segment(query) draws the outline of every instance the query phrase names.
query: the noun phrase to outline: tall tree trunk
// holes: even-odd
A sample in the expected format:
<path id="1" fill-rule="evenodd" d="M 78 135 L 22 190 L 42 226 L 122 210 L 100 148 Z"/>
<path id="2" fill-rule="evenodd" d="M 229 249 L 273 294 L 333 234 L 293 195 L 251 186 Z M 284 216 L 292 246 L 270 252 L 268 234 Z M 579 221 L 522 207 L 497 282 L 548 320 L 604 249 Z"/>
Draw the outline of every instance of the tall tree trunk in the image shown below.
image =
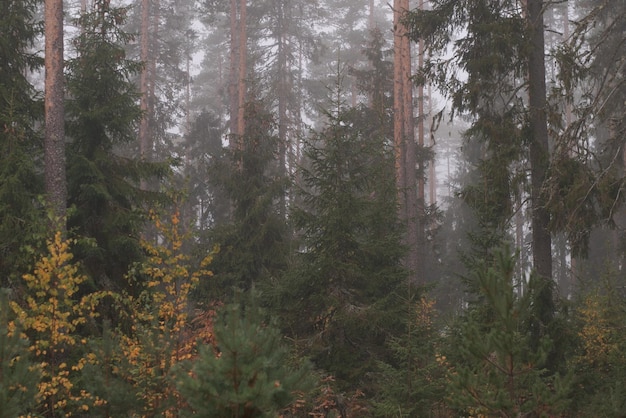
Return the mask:
<path id="1" fill-rule="evenodd" d="M 247 0 L 241 0 L 240 6 L 239 25 L 239 55 L 238 102 L 237 134 L 240 138 L 244 135 L 245 129 L 245 110 L 247 66 L 247 15 L 246 11 L 247 7 Z"/>
<path id="2" fill-rule="evenodd" d="M 63 0 L 45 0 L 45 96 L 44 100 L 45 110 L 45 140 L 44 144 L 45 186 L 48 204 L 54 215 L 59 221 L 59 225 L 54 225 L 65 232 L 65 222 L 67 199 L 64 117 L 64 81 L 63 70 L 64 66 L 63 57 L 64 53 L 63 36 Z"/>
<path id="3" fill-rule="evenodd" d="M 393 106 L 394 124 L 394 144 L 396 184 L 398 192 L 399 218 L 406 223 L 406 214 L 405 195 L 406 181 L 404 167 L 405 152 L 404 131 L 404 117 L 403 84 L 402 38 L 404 35 L 404 28 L 401 24 L 401 11 L 400 6 L 402 0 L 394 0 L 394 4 L 393 8 L 394 12 L 393 22 L 394 28 L 394 102 Z"/>
<path id="4" fill-rule="evenodd" d="M 278 20 L 278 67 L 278 125 L 279 147 L 279 169 L 281 175 L 285 175 L 287 170 L 287 153 L 290 148 L 288 133 L 288 114 L 287 110 L 288 104 L 288 80 L 290 76 L 288 71 L 287 28 L 288 22 L 284 3 L 279 3 Z M 284 194 L 281 194 L 280 210 L 283 217 L 286 213 L 286 198 Z"/>
<path id="5" fill-rule="evenodd" d="M 413 93 L 411 81 L 411 59 L 410 40 L 407 35 L 407 30 L 402 19 L 409 6 L 408 0 L 394 0 L 394 137 L 396 180 L 398 190 L 400 217 L 406 226 L 405 242 L 408 248 L 408 252 L 405 263 L 411 274 L 411 282 L 416 283 L 422 279 L 419 269 L 420 264 L 419 231 L 420 218 L 418 212 L 418 203 L 416 173 L 416 146 L 414 134 L 413 109 Z"/>
<path id="6" fill-rule="evenodd" d="M 148 160 L 150 155 L 150 148 L 149 116 L 149 72 L 150 32 L 150 0 L 141 0 L 141 7 L 140 46 L 140 60 L 144 64 L 140 75 L 140 107 L 142 114 L 138 133 L 139 139 L 139 149 L 141 159 Z M 148 188 L 142 179 L 142 189 Z"/>
<path id="7" fill-rule="evenodd" d="M 238 37 L 238 0 L 230 0 L 230 55 L 229 78 L 229 116 L 230 120 L 229 125 L 231 137 L 230 138 L 230 145 L 232 149 L 236 148 L 236 140 L 235 138 L 237 131 L 238 99 L 238 79 L 239 75 L 238 68 L 239 53 L 238 50 L 239 44 L 237 39 Z"/>
<path id="8" fill-rule="evenodd" d="M 532 238 L 534 267 L 540 276 L 548 279 L 552 279 L 552 263 L 551 236 L 548 228 L 550 220 L 550 216 L 545 204 L 545 198 L 542 189 L 546 178 L 549 161 L 548 133 L 547 122 L 544 42 L 543 5 L 543 0 L 527 0 L 527 16 L 530 32 L 531 49 L 529 54 L 528 89 L 529 95 L 530 129 L 532 136 L 530 147 L 531 180 Z"/>

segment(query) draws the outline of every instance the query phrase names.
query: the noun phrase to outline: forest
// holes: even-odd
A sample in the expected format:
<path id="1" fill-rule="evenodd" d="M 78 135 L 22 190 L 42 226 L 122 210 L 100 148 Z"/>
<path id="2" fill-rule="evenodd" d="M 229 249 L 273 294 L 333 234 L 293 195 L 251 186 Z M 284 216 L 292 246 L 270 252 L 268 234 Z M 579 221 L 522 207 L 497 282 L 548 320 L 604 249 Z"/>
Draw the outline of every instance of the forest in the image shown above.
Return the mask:
<path id="1" fill-rule="evenodd" d="M 621 0 L 4 0 L 0 2 L 0 418 L 112 417 L 319 418 L 402 417 L 626 417 L 626 10 Z"/>

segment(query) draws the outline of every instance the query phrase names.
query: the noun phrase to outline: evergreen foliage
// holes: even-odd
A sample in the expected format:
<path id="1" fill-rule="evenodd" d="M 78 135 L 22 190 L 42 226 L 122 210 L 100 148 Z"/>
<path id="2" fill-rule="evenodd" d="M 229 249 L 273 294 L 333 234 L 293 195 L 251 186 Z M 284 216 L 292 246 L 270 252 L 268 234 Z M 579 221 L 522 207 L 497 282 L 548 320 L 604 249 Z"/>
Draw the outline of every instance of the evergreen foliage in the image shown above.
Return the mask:
<path id="1" fill-rule="evenodd" d="M 386 417 L 431 417 L 444 409 L 442 401 L 445 382 L 445 370 L 442 364 L 441 349 L 442 339 L 437 335 L 436 320 L 434 307 L 435 301 L 423 296 L 407 303 L 408 311 L 405 315 L 405 334 L 393 338 L 388 343 L 389 348 L 392 353 L 391 360 L 387 362 L 380 362 L 377 375 L 380 380 L 378 393 L 374 401 L 375 416 Z"/>
<path id="2" fill-rule="evenodd" d="M 239 148 L 234 146 L 225 152 L 227 158 L 214 158 L 209 167 L 209 177 L 216 187 L 220 187 L 224 194 L 231 202 L 231 223 L 216 226 L 211 233 L 210 240 L 212 244 L 219 246 L 219 251 L 213 263 L 214 279 L 199 290 L 203 295 L 220 300 L 231 300 L 233 289 L 248 290 L 277 276 L 285 269 L 289 248 L 289 236 L 284 218 L 280 214 L 280 198 L 284 196 L 287 180 L 280 175 L 275 163 L 278 147 L 277 139 L 274 135 L 275 125 L 272 115 L 267 112 L 263 101 L 251 101 L 246 106 L 246 130 L 242 139 L 230 138 L 242 144 Z"/>
<path id="3" fill-rule="evenodd" d="M 293 364 L 288 352 L 282 343 L 280 333 L 273 323 L 265 324 L 262 321 L 264 314 L 256 308 L 237 305 L 227 305 L 218 314 L 214 327 L 216 346 L 204 345 L 200 347 L 198 357 L 182 365 L 177 372 L 177 387 L 189 407 L 185 416 L 201 416 L 221 418 L 235 418 L 272 417 L 312 387 L 313 382 L 308 364 Z"/>
<path id="4" fill-rule="evenodd" d="M 185 168 L 185 180 L 189 193 L 188 205 L 196 211 L 199 232 L 202 238 L 209 228 L 224 224 L 228 221 L 230 208 L 228 196 L 224 192 L 223 188 L 207 181 L 211 171 L 206 168 L 219 165 L 218 161 L 226 159 L 226 152 L 222 144 L 224 133 L 223 123 L 217 115 L 210 111 L 204 111 L 197 116 L 185 138 L 184 147 L 187 157 Z"/>
<path id="5" fill-rule="evenodd" d="M 42 164 L 42 140 L 36 126 L 43 116 L 43 107 L 41 99 L 27 77 L 28 72 L 38 70 L 43 62 L 41 58 L 31 51 L 37 38 L 42 32 L 42 26 L 35 16 L 38 1 L 33 0 L 21 1 L 10 0 L 0 3 L 0 88 L 0 287 L 14 287 L 19 284 L 21 274 L 28 270 L 35 253 L 44 243 L 43 234 L 46 225 L 41 220 L 45 218 L 37 197 L 44 192 L 41 171 L 36 168 Z"/>
<path id="6" fill-rule="evenodd" d="M 28 350 L 29 342 L 23 335 L 20 328 L 14 326 L 10 328 L 9 314 L 10 310 L 8 300 L 7 293 L 4 289 L 0 289 L 0 412 L 0 418 L 13 418 L 26 413 L 34 406 L 38 393 L 38 387 L 41 377 L 41 373 L 31 358 Z"/>
<path id="7" fill-rule="evenodd" d="M 82 261 L 98 288 L 124 287 L 124 276 L 131 264 L 142 259 L 143 255 L 139 241 L 139 235 L 143 224 L 142 205 L 153 197 L 138 188 L 140 180 L 167 173 L 167 165 L 150 163 L 122 156 L 118 151 L 120 146 L 137 140 L 135 130 L 141 117 L 137 91 L 129 78 L 141 68 L 141 63 L 125 58 L 124 46 L 133 37 L 119 29 L 126 16 L 126 10 L 110 8 L 108 1 L 99 0 L 94 3 L 94 11 L 83 16 L 79 21 L 82 31 L 75 43 L 78 56 L 69 63 L 68 89 L 72 97 L 67 106 L 68 120 L 68 134 L 73 138 L 68 147 L 68 186 L 69 204 L 73 207 L 68 220 L 68 226 L 76 235 L 93 240 L 81 243 L 75 250 L 77 258 Z"/>
<path id="8" fill-rule="evenodd" d="M 326 113 L 328 123 L 324 130 L 313 134 L 305 143 L 305 162 L 298 172 L 304 186 L 299 190 L 298 206 L 294 208 L 292 216 L 302 240 L 295 266 L 281 286 L 279 307 L 284 326 L 299 341 L 307 341 L 305 352 L 310 354 L 317 366 L 335 375 L 340 383 L 356 388 L 363 387 L 377 360 L 381 358 L 386 338 L 393 332 L 398 306 L 396 290 L 406 276 L 400 262 L 403 252 L 396 215 L 393 165 L 389 148 L 376 129 L 371 130 L 371 114 L 357 109 L 345 109 L 337 100 L 335 111 Z"/>
<path id="9" fill-rule="evenodd" d="M 533 311 L 537 305 L 544 306 L 546 301 L 541 301 L 542 292 L 529 292 L 521 296 L 517 293 L 512 281 L 514 272 L 514 258 L 505 250 L 500 250 L 493 256 L 493 261 L 480 263 L 472 273 L 484 302 L 471 308 L 450 331 L 440 361 L 448 368 L 446 398 L 448 405 L 459 413 L 465 415 L 514 416 L 519 414 L 558 415 L 567 410 L 571 398 L 572 383 L 571 376 L 550 369 L 549 357 L 554 345 L 554 336 L 543 332 L 533 335 L 532 328 L 528 326 L 536 316 Z M 534 329 L 548 327 L 547 323 L 537 323 Z"/>

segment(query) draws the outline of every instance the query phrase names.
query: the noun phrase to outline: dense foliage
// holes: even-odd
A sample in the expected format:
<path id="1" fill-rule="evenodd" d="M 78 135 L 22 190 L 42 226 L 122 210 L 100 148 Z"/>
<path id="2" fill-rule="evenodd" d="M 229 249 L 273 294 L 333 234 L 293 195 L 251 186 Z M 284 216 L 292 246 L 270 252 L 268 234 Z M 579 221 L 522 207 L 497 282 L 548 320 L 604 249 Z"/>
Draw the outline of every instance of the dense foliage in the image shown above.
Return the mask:
<path id="1" fill-rule="evenodd" d="M 7 0 L 0 3 L 0 417 L 45 417 L 416 417 L 625 416 L 626 388 L 623 199 L 626 160 L 624 120 L 624 4 L 614 0 L 557 2 L 497 0 L 432 0 L 428 10 L 411 10 L 402 17 L 423 67 L 414 69 L 416 137 L 396 138 L 394 119 L 397 94 L 389 17 L 375 0 L 363 5 L 345 0 L 86 1 L 68 8 L 65 88 L 66 220 L 46 214 L 43 163 L 42 25 L 40 0 Z M 438 200 L 436 181 L 444 170 L 443 149 L 448 149 L 448 196 Z M 409 240 L 411 226 L 419 225 L 419 243 Z M 450 139 L 443 133 L 446 113 L 450 115 Z M 398 159 L 398 146 L 417 151 Z M 412 220 L 403 203 L 419 209 Z M 397 182 L 400 175 L 413 177 L 414 182 Z M 397 184 L 416 184 L 411 193 Z M 410 254 L 420 255 L 417 269 Z"/>

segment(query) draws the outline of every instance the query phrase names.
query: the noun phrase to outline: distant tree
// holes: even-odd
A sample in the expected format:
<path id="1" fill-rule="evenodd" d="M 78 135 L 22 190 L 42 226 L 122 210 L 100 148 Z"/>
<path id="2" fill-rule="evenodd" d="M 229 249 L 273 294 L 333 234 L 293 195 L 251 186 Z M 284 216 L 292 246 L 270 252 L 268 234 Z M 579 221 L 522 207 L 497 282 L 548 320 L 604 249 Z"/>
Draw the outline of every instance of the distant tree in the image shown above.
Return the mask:
<path id="1" fill-rule="evenodd" d="M 187 134 L 183 146 L 188 156 L 185 160 L 183 185 L 188 188 L 190 210 L 196 215 L 198 232 L 202 237 L 211 228 L 226 223 L 229 219 L 230 206 L 228 198 L 221 187 L 215 181 L 211 181 L 211 172 L 209 167 L 220 164 L 218 161 L 228 158 L 227 153 L 222 143 L 225 133 L 224 122 L 213 111 L 202 111 L 193 121 Z"/>
<path id="2" fill-rule="evenodd" d="M 211 298 L 225 301 L 230 300 L 234 288 L 248 290 L 277 277 L 286 267 L 289 254 L 289 230 L 279 211 L 280 202 L 288 183 L 286 178 L 280 176 L 276 161 L 278 149 L 274 118 L 268 113 L 264 101 L 258 100 L 246 104 L 246 130 L 240 140 L 240 149 L 228 147 L 222 158 L 215 158 L 209 161 L 208 176 L 213 186 L 230 204 L 230 221 L 216 226 L 209 234 L 210 245 L 216 245 L 220 248 L 213 265 L 214 277 L 211 281 L 201 285 L 199 292 L 208 292 Z"/>

